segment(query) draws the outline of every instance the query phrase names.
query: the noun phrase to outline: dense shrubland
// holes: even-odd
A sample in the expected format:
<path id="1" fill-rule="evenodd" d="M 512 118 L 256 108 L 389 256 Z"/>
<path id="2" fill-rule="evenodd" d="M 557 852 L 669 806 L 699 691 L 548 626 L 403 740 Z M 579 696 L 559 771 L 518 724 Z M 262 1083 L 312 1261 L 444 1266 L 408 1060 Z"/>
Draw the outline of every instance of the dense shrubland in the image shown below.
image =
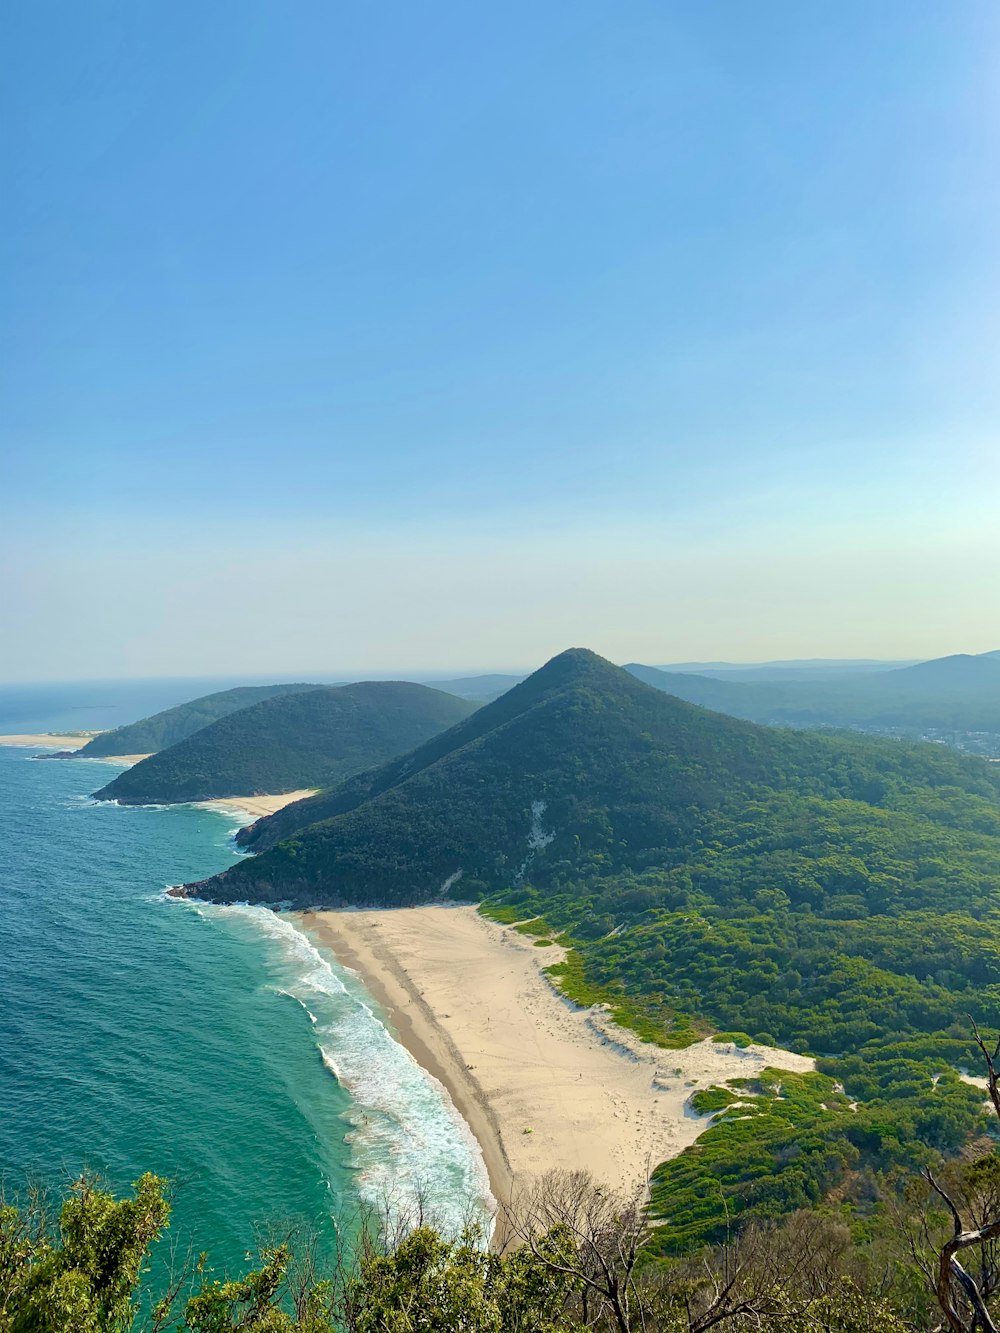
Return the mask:
<path id="1" fill-rule="evenodd" d="M 303 1231 L 294 1231 L 260 1248 L 256 1265 L 239 1274 L 216 1275 L 206 1254 L 178 1256 L 167 1235 L 170 1207 L 164 1182 L 148 1175 L 135 1182 L 131 1195 L 118 1199 L 92 1179 L 77 1181 L 59 1208 L 50 1210 L 40 1194 L 0 1204 L 0 1333 L 418 1333 L 707 1333 L 711 1328 L 731 1333 L 905 1333 L 949 1327 L 960 1333 L 988 1332 L 1000 1274 L 994 1236 L 1000 1229 L 1000 1158 L 988 1153 L 921 1177 L 911 1173 L 871 1182 L 879 1201 L 867 1220 L 851 1219 L 843 1208 L 801 1209 L 782 1220 L 734 1224 L 721 1242 L 680 1257 L 661 1257 L 649 1248 L 649 1229 L 641 1198 L 599 1187 L 584 1172 L 552 1174 L 512 1201 L 497 1222 L 505 1242 L 489 1250 L 474 1230 L 448 1240 L 421 1216 L 387 1225 L 387 1214 L 345 1228 L 337 1253 L 319 1266 Z"/>

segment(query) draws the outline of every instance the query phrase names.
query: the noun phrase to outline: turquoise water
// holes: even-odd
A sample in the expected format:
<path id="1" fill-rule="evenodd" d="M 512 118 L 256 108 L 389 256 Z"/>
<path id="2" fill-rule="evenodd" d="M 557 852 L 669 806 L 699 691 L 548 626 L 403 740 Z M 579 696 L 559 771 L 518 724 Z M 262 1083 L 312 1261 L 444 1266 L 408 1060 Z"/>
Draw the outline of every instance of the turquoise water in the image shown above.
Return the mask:
<path id="1" fill-rule="evenodd" d="M 359 982 L 314 945 L 292 920 L 258 908 L 190 904 L 165 896 L 166 885 L 205 877 L 234 859 L 235 817 L 188 807 L 130 808 L 94 803 L 88 796 L 112 767 L 92 761 L 39 761 L 29 751 L 0 746 L 0 1172 L 15 1186 L 29 1175 L 61 1187 L 86 1165 L 122 1187 L 145 1169 L 170 1177 L 175 1187 L 175 1231 L 209 1251 L 217 1269 L 237 1267 L 262 1231 L 305 1222 L 331 1239 L 334 1218 L 349 1220 L 361 1200 L 403 1209 L 418 1192 L 445 1227 L 458 1226 L 472 1199 L 486 1199 L 485 1175 L 477 1146 L 442 1092 L 393 1039 Z"/>

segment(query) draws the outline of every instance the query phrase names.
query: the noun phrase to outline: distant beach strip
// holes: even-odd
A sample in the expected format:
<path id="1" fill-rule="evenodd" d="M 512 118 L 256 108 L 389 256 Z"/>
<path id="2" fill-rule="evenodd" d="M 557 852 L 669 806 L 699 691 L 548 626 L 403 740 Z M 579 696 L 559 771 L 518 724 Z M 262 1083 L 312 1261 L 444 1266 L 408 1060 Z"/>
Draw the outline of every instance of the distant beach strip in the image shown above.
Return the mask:
<path id="1" fill-rule="evenodd" d="M 83 733 L 60 734 L 52 733 L 31 733 L 0 735 L 0 745 L 20 748 L 47 749 L 62 751 L 72 751 L 79 750 L 90 742 L 97 733 Z M 148 754 L 130 754 L 128 755 L 110 755 L 97 757 L 89 762 L 101 762 L 122 765 L 133 765 L 148 757 Z"/>
<path id="2" fill-rule="evenodd" d="M 202 808 L 217 810 L 224 813 L 232 812 L 235 817 L 249 816 L 252 820 L 274 813 L 289 804 L 316 794 L 315 789 L 302 789 L 285 793 L 271 794 L 238 795 L 191 803 Z M 96 733 L 75 734 L 25 733 L 21 734 L 0 735 L 0 745 L 12 747 L 63 750 L 77 750 L 87 744 Z M 95 757 L 87 762 L 133 765 L 151 756 L 144 754 L 130 755 L 112 755 Z"/>

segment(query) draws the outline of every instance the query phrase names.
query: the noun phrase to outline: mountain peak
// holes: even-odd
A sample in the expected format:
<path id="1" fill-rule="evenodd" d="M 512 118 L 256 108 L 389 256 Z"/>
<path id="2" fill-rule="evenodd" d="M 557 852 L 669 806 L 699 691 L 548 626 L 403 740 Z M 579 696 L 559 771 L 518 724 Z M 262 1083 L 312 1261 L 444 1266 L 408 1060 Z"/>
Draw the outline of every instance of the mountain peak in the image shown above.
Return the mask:
<path id="1" fill-rule="evenodd" d="M 571 647 L 554 656 L 533 674 L 537 677 L 544 673 L 565 674 L 600 672 L 608 672 L 615 673 L 622 670 L 613 663 L 591 650 L 583 647 Z"/>
<path id="2" fill-rule="evenodd" d="M 462 892 L 476 894 L 522 878 L 567 872 L 586 874 L 612 856 L 638 866 L 665 855 L 704 807 L 713 809 L 784 768 L 787 737 L 698 708 L 644 684 L 591 650 L 572 648 L 557 655 L 520 685 L 416 750 L 255 825 L 241 842 L 262 854 L 193 889 L 216 900 L 287 901 L 298 903 L 416 902 L 432 899 L 461 872 Z"/>

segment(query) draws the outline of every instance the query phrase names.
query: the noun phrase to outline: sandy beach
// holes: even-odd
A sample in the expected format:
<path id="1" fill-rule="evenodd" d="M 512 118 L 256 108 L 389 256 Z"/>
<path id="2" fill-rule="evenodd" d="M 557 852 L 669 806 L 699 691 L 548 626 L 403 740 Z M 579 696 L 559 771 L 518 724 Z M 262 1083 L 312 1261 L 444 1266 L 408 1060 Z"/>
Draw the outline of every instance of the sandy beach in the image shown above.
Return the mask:
<path id="1" fill-rule="evenodd" d="M 53 748 L 67 750 L 74 750 L 80 748 L 86 744 L 93 738 L 91 734 L 73 735 L 64 735 L 44 733 L 0 735 L 0 745 L 37 748 Z"/>
<path id="2" fill-rule="evenodd" d="M 151 754 L 138 754 L 130 755 L 84 756 L 86 762 L 99 763 L 111 763 L 130 766 L 140 762 L 145 759 L 150 758 Z"/>
<path id="3" fill-rule="evenodd" d="M 192 803 L 203 808 L 214 809 L 240 816 L 246 814 L 255 819 L 274 813 L 288 805 L 316 794 L 316 789 L 302 789 L 295 791 L 276 795 L 235 796 Z"/>
<path id="4" fill-rule="evenodd" d="M 706 1040 L 679 1052 L 643 1043 L 608 1020 L 601 1009 L 581 1010 L 560 997 L 540 970 L 562 956 L 559 947 L 539 948 L 514 930 L 484 920 L 472 906 L 435 906 L 389 910 L 321 911 L 301 914 L 302 924 L 345 965 L 355 970 L 386 1012 L 400 1041 L 445 1087 L 482 1146 L 494 1193 L 503 1202 L 514 1188 L 551 1168 L 587 1168 L 600 1180 L 620 1187 L 644 1183 L 651 1167 L 690 1146 L 712 1121 L 689 1106 L 690 1094 L 731 1077 L 750 1076 L 769 1065 L 802 1072 L 815 1066 L 807 1057 L 755 1045 L 744 1050 Z"/>
<path id="5" fill-rule="evenodd" d="M 68 751 L 80 749 L 99 733 L 94 732 L 75 735 L 66 735 L 43 733 L 0 735 L 0 744 L 25 748 L 49 748 Z M 150 756 L 146 754 L 129 755 L 87 756 L 88 762 L 101 762 L 128 765 L 133 765 Z"/>

